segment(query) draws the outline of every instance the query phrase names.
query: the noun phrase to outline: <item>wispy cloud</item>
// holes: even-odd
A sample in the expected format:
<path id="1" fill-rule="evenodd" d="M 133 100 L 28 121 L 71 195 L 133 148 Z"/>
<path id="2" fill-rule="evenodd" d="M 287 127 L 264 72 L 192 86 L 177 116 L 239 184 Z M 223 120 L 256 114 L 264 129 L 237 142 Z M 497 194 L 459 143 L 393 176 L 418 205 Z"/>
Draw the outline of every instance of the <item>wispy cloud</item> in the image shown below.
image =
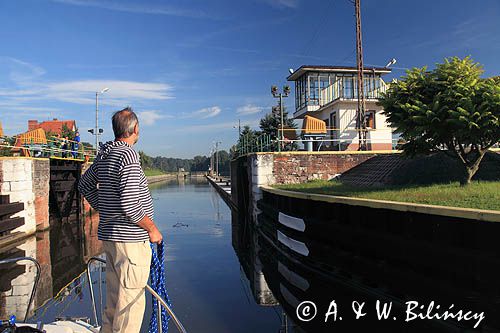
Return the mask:
<path id="1" fill-rule="evenodd" d="M 141 2 L 133 3 L 125 1 L 88 0 L 50 0 L 53 2 L 69 5 L 91 7 L 99 8 L 108 10 L 133 13 L 146 14 L 162 15 L 183 17 L 196 18 L 215 18 L 200 10 L 187 9 L 171 6 L 149 4 L 145 4 Z"/>
<path id="2" fill-rule="evenodd" d="M 280 8 L 290 8 L 294 9 L 298 7 L 299 5 L 299 0 L 262 0 L 265 2 L 271 5 L 272 6 Z"/>
<path id="3" fill-rule="evenodd" d="M 188 131 L 200 132 L 204 132 L 227 131 L 234 131 L 235 128 L 237 128 L 238 123 L 234 121 L 227 122 L 219 122 L 208 124 L 192 125 L 179 128 L 175 131 L 190 132 Z M 251 127 L 254 127 L 258 125 L 260 120 L 258 119 L 253 119 L 244 122 L 240 125 L 247 125 Z"/>
<path id="4" fill-rule="evenodd" d="M 249 104 L 242 106 L 237 108 L 237 109 L 236 113 L 240 115 L 251 115 L 262 112 L 263 111 L 263 107 L 256 106 L 251 104 Z"/>
<path id="5" fill-rule="evenodd" d="M 202 119 L 211 118 L 216 116 L 221 112 L 221 108 L 218 106 L 212 106 L 214 107 L 209 107 L 201 109 L 192 113 L 192 116 L 197 116 L 201 118 Z"/>
<path id="6" fill-rule="evenodd" d="M 105 97 L 108 103 L 115 103 L 122 104 L 128 102 L 135 102 L 145 100 L 165 100 L 173 98 L 171 94 L 172 87 L 168 84 L 160 83 L 113 80 L 79 80 L 75 81 L 70 81 L 55 83 L 47 83 L 41 89 L 46 93 L 47 97 L 70 103 L 85 104 L 94 103 L 93 94 L 104 87 L 110 88 Z"/>
<path id="7" fill-rule="evenodd" d="M 155 110 L 152 110 L 148 111 L 141 111 L 137 113 L 138 116 L 141 123 L 142 124 L 148 126 L 152 125 L 157 121 L 160 119 L 165 118 L 170 118 L 173 116 L 169 115 L 164 115 L 159 112 L 161 111 Z"/>
<path id="8" fill-rule="evenodd" d="M 4 71 L 7 71 L 6 75 L 10 80 L 19 85 L 22 85 L 28 83 L 37 78 L 45 74 L 46 72 L 43 68 L 38 66 L 21 60 L 16 58 L 5 56 L 0 56 L 0 65 Z"/>
<path id="9" fill-rule="evenodd" d="M 0 107 L 3 115 L 16 118 L 23 117 L 46 117 L 64 116 L 63 108 L 53 106 L 54 102 L 60 102 L 84 105 L 95 105 L 95 92 L 106 87 L 110 89 L 100 99 L 101 104 L 116 107 L 121 107 L 128 105 L 144 107 L 153 102 L 163 101 L 173 98 L 172 86 L 166 83 L 119 80 L 75 80 L 56 82 L 46 81 L 43 76 L 46 72 L 43 68 L 15 58 L 0 56 L 0 82 L 4 87 L 0 86 Z M 153 124 L 157 119 L 168 117 L 153 109 L 153 111 L 143 111 L 142 118 L 145 125 Z"/>
<path id="10" fill-rule="evenodd" d="M 437 33 L 431 37 L 427 36 L 420 40 L 411 40 L 403 42 L 403 46 L 407 46 L 416 49 L 431 49 L 443 51 L 449 54 L 456 53 L 462 51 L 466 51 L 487 43 L 492 46 L 496 46 L 499 45 L 500 39 L 497 34 L 491 34 L 491 28 L 497 23 L 496 21 L 472 18 L 467 20 L 459 22 L 447 29 L 441 29 L 442 33 Z"/>

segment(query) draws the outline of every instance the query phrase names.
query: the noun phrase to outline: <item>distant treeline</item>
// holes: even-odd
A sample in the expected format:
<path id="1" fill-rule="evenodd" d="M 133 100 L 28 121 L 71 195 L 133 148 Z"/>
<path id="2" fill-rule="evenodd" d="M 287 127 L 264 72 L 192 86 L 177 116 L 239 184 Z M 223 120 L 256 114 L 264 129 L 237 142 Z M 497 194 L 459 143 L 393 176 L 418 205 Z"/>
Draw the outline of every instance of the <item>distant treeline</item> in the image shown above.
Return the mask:
<path id="1" fill-rule="evenodd" d="M 186 159 L 166 157 L 161 156 L 153 157 L 149 156 L 143 152 L 139 151 L 141 162 L 143 169 L 157 169 L 166 172 L 176 172 L 182 169 L 185 171 L 192 171 L 194 172 L 199 171 L 208 172 L 210 165 L 210 156 L 196 156 L 191 159 Z M 218 152 L 219 158 L 219 173 L 222 175 L 229 175 L 230 161 L 230 157 L 228 152 L 223 150 Z M 215 153 L 214 155 L 214 170 L 216 162 Z"/>

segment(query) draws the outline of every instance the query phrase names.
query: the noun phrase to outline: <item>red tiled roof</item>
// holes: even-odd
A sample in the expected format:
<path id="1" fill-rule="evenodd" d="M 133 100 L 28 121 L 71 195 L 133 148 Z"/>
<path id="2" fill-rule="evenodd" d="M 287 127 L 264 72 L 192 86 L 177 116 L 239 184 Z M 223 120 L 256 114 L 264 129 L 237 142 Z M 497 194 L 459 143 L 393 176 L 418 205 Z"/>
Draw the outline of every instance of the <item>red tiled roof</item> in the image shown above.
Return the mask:
<path id="1" fill-rule="evenodd" d="M 72 130 L 74 127 L 76 130 L 76 122 L 73 120 L 51 120 L 49 121 L 44 121 L 40 123 L 36 124 L 34 124 L 33 129 L 40 128 L 42 128 L 46 133 L 50 132 L 56 134 L 62 134 L 62 129 L 64 124 L 66 125 L 68 129 Z"/>

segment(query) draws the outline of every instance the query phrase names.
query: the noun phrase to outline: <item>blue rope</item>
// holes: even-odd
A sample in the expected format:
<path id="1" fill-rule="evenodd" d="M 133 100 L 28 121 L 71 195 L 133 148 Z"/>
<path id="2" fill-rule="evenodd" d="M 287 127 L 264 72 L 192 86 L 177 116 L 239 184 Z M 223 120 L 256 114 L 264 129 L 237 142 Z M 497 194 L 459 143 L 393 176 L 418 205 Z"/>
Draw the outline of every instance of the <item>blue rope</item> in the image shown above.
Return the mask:
<path id="1" fill-rule="evenodd" d="M 151 242 L 152 254 L 152 259 L 150 273 L 151 286 L 166 302 L 171 307 L 171 303 L 166 290 L 165 276 L 164 259 L 164 246 L 163 241 L 157 245 L 155 251 L 155 245 Z M 149 333 L 158 333 L 157 302 L 156 298 L 152 296 L 153 308 L 149 326 Z M 167 333 L 168 329 L 168 322 L 170 318 L 167 313 L 164 307 L 162 307 L 162 324 L 161 322 L 163 332 Z"/>

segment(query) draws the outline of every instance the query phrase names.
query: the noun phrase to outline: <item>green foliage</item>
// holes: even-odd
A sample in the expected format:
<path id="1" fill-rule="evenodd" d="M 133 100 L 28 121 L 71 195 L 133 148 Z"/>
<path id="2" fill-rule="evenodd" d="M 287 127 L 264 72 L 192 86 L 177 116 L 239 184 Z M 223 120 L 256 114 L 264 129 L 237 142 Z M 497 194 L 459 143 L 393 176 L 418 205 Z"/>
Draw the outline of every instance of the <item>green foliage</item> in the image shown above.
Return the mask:
<path id="1" fill-rule="evenodd" d="M 482 67 L 468 57 L 463 59 L 453 57 L 440 64 L 432 71 L 428 71 L 426 67 L 410 69 L 402 79 L 392 84 L 380 101 L 389 122 L 406 142 L 401 147 L 407 155 L 426 154 L 440 150 L 445 150 L 455 155 L 462 163 L 464 167 L 464 177 L 463 184 L 468 183 L 477 170 L 485 152 L 492 146 L 500 140 L 500 83 L 498 78 L 488 79 L 481 79 Z"/>
<path id="2" fill-rule="evenodd" d="M 144 169 L 144 172 L 147 177 L 150 176 L 156 176 L 166 174 L 160 170 L 156 169 Z"/>
<path id="3" fill-rule="evenodd" d="M 260 131 L 253 130 L 247 125 L 244 126 L 240 134 L 236 147 L 232 147 L 232 154 L 234 158 L 238 153 L 238 147 L 246 147 L 245 151 L 252 151 L 253 148 L 260 147 L 255 149 L 264 149 L 267 151 L 277 151 L 279 147 L 277 139 L 281 129 L 281 122 L 280 105 L 273 107 L 271 113 L 266 114 L 260 121 Z M 283 116 L 284 129 L 296 129 L 297 127 L 293 119 L 288 118 L 288 113 L 284 107 Z M 297 148 L 296 143 L 288 143 L 282 147 L 282 150 L 296 150 Z M 289 132 L 285 131 L 285 138 Z"/>
<path id="4" fill-rule="evenodd" d="M 146 170 L 150 169 L 153 167 L 152 158 L 144 153 L 143 151 L 139 151 L 140 163 L 143 169 Z"/>
<path id="5" fill-rule="evenodd" d="M 149 156 L 142 151 L 139 151 L 140 160 L 142 168 L 149 173 L 153 174 L 159 172 L 167 173 L 168 172 L 178 172 L 181 168 L 188 172 L 197 172 L 201 171 L 205 172 L 208 171 L 210 164 L 210 156 L 196 156 L 192 159 L 169 158 L 161 156 L 153 157 Z M 228 175 L 230 168 L 230 160 L 228 152 L 223 150 L 219 152 L 219 173 L 223 175 Z M 214 155 L 214 168 L 215 166 L 215 153 Z"/>
<path id="6" fill-rule="evenodd" d="M 67 137 L 70 140 L 74 140 L 75 134 L 77 130 L 75 132 L 68 128 L 66 124 L 64 123 L 62 126 L 61 137 L 63 138 Z"/>
<path id="7" fill-rule="evenodd" d="M 273 140 L 277 139 L 278 130 L 281 130 L 281 122 L 280 105 L 272 109 L 271 113 L 266 114 L 260 121 L 260 128 L 262 132 L 270 136 Z M 297 127 L 293 119 L 288 118 L 288 113 L 284 106 L 283 114 L 283 118 L 284 128 L 296 129 Z M 286 137 L 286 131 L 285 134 Z"/>

